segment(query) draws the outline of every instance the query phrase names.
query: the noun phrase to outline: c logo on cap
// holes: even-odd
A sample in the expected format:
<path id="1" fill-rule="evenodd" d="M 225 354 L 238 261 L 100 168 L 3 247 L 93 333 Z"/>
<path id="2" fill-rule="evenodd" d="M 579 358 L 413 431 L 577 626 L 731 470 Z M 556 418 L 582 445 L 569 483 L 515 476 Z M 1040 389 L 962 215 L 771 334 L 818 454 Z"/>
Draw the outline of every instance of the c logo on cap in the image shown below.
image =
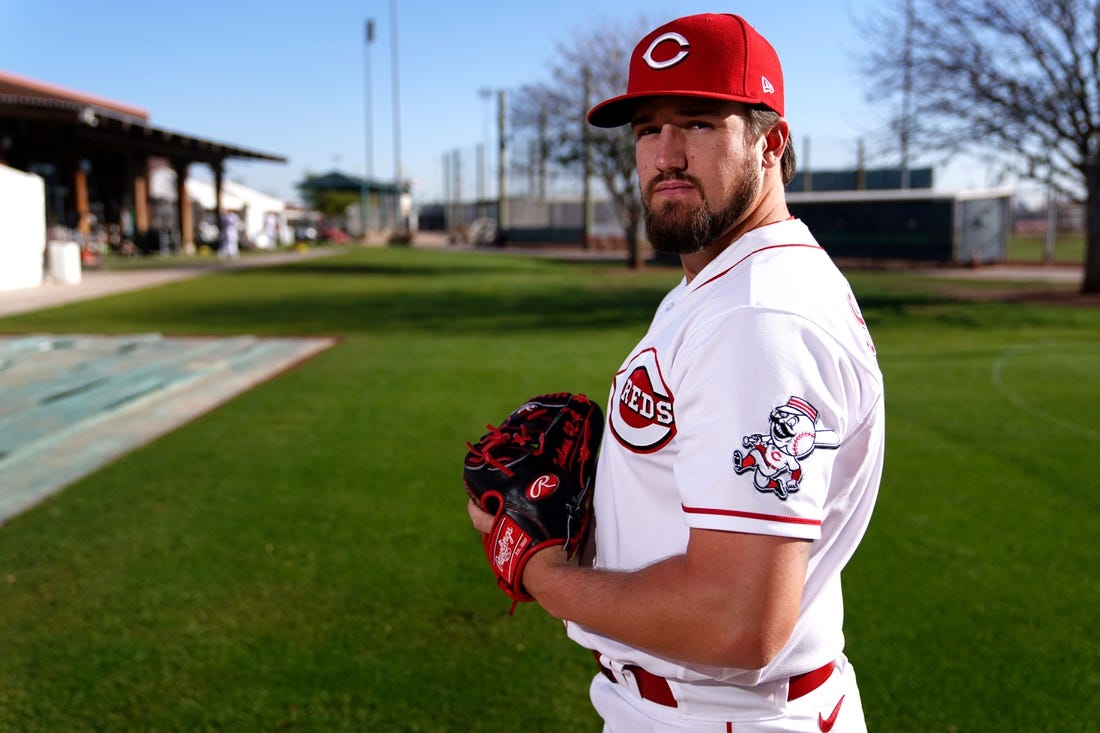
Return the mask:
<path id="1" fill-rule="evenodd" d="M 668 32 L 654 39 L 644 54 L 643 58 L 647 65 L 656 70 L 664 69 L 675 65 L 683 60 L 687 57 L 690 44 L 684 36 L 675 32 Z M 670 59 L 663 61 L 654 61 L 652 54 L 656 47 L 665 41 L 672 41 L 676 42 L 680 49 L 679 53 Z"/>

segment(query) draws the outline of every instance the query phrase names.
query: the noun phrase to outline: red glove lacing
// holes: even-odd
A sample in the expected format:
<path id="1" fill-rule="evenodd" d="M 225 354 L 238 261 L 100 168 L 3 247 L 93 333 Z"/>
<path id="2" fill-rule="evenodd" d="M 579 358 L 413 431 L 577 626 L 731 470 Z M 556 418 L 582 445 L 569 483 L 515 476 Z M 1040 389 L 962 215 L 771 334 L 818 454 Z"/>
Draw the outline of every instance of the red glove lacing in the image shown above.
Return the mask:
<path id="1" fill-rule="evenodd" d="M 510 477 L 514 475 L 513 471 L 504 464 L 495 454 L 505 447 L 512 445 L 527 446 L 534 442 L 534 437 L 529 434 L 528 423 L 523 423 L 518 429 L 508 430 L 502 430 L 490 424 L 486 426 L 490 433 L 475 446 L 467 441 L 466 445 L 471 454 L 476 458 L 500 471 L 506 476 Z M 532 448 L 532 455 L 538 455 L 543 452 L 545 440 L 545 433 L 540 432 L 537 437 L 537 445 Z M 536 418 L 546 413 L 546 409 L 541 409 L 532 412 L 525 417 L 529 420 Z"/>

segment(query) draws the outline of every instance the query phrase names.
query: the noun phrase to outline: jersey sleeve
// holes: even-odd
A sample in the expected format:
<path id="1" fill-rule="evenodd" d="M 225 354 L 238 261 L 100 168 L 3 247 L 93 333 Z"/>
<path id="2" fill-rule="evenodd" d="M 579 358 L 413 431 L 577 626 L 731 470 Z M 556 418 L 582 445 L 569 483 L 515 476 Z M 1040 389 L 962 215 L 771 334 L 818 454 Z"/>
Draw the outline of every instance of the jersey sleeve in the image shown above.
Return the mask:
<path id="1" fill-rule="evenodd" d="M 687 334 L 672 372 L 676 388 L 675 417 L 678 428 L 674 473 L 680 493 L 685 522 L 689 527 L 772 535 L 813 540 L 820 538 L 824 509 L 856 406 L 860 382 L 857 365 L 849 359 L 845 347 L 812 321 L 793 314 L 757 308 L 739 308 L 704 320 Z"/>

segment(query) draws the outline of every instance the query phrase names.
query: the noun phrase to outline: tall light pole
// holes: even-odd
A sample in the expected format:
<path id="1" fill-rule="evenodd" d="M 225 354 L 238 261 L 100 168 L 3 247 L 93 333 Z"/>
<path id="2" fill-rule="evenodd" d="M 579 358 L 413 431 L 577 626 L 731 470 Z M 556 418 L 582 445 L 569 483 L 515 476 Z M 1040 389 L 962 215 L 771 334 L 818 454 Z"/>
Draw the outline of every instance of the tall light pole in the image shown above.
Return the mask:
<path id="1" fill-rule="evenodd" d="M 506 112 L 505 89 L 498 89 L 498 159 L 497 182 L 498 214 L 498 221 L 497 225 L 498 239 L 502 237 L 509 222 L 508 215 L 506 185 Z"/>
<path id="2" fill-rule="evenodd" d="M 403 174 L 401 160 L 400 111 L 398 60 L 397 11 L 397 0 L 391 0 L 390 7 L 391 22 L 392 76 L 394 159 L 394 175 L 397 192 L 395 199 L 396 213 L 395 225 L 400 222 L 401 233 L 405 232 L 406 227 L 401 215 L 402 180 Z"/>
<path id="3" fill-rule="evenodd" d="M 372 122 L 370 49 L 374 39 L 374 19 L 367 19 L 365 27 L 364 62 L 365 78 L 365 160 L 363 181 L 361 187 L 361 218 L 365 243 L 369 233 L 369 218 L 368 185 L 369 181 L 373 176 L 373 141 Z"/>
<path id="4" fill-rule="evenodd" d="M 586 65 L 583 70 L 583 92 L 582 113 L 579 117 L 581 121 L 581 137 L 583 144 L 582 214 L 582 231 L 581 236 L 583 249 L 589 249 L 589 234 L 592 228 L 593 214 L 591 190 L 592 164 L 592 146 L 591 135 L 583 113 L 591 108 L 591 70 Z"/>
<path id="5" fill-rule="evenodd" d="M 487 195 L 487 183 L 488 179 L 486 167 L 486 158 L 490 145 L 490 105 L 493 94 L 492 88 L 480 88 L 479 95 L 483 102 L 483 143 L 478 148 L 477 203 L 479 214 L 484 206 Z"/>

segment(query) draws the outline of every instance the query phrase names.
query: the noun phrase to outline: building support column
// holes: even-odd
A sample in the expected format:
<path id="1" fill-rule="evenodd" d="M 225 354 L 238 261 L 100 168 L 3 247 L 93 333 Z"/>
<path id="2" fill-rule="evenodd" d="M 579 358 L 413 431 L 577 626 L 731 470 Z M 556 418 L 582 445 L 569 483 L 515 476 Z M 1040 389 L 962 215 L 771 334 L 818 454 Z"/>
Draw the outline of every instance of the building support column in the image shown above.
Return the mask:
<path id="1" fill-rule="evenodd" d="M 220 248 L 225 240 L 222 194 L 223 181 L 224 177 L 224 161 L 220 160 L 211 165 L 214 177 L 215 216 L 218 229 L 218 248 Z"/>
<path id="2" fill-rule="evenodd" d="M 176 175 L 177 210 L 180 233 L 180 240 L 183 254 L 194 254 L 195 250 L 193 217 L 191 204 L 186 185 L 189 165 L 189 161 L 179 160 L 174 160 L 172 165 Z"/>
<path id="3" fill-rule="evenodd" d="M 76 167 L 74 174 L 74 202 L 77 215 L 77 228 L 84 240 L 90 239 L 91 231 L 90 211 L 87 179 L 86 162 L 81 160 Z"/>
<path id="4" fill-rule="evenodd" d="M 150 227 L 148 177 L 148 159 L 142 158 L 136 169 L 133 179 L 134 233 L 135 243 L 141 246 L 145 244 Z"/>

